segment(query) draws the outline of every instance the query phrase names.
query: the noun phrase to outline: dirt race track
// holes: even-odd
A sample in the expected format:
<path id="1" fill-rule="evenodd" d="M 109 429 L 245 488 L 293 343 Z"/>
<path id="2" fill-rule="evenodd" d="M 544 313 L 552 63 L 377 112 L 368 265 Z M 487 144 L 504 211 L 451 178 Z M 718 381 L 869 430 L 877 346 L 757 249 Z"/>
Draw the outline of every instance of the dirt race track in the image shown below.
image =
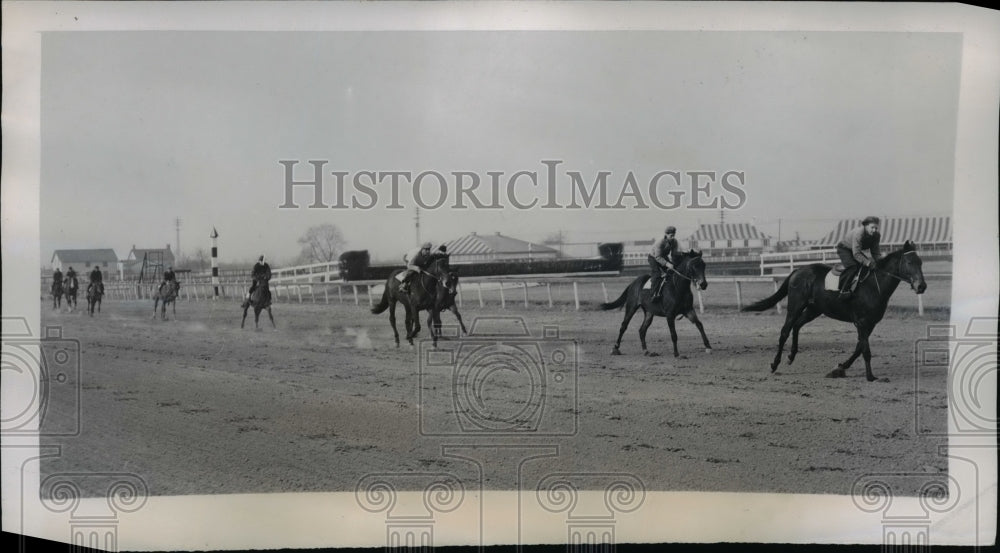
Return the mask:
<path id="1" fill-rule="evenodd" d="M 277 331 L 264 319 L 261 332 L 254 332 L 252 311 L 245 330 L 240 330 L 240 307 L 232 302 L 181 302 L 168 321 L 151 320 L 151 301 L 109 301 L 93 319 L 81 312 L 56 312 L 43 302 L 42 325 L 61 325 L 64 338 L 79 340 L 82 353 L 80 435 L 42 440 L 63 447 L 60 457 L 43 461 L 43 473 L 122 471 L 141 475 L 153 495 L 214 494 L 353 490 L 360 479 L 372 472 L 447 471 L 464 478 L 477 474 L 467 461 L 442 456 L 443 444 L 523 444 L 559 446 L 557 456 L 531 462 L 529 471 L 629 472 L 651 490 L 747 491 L 849 494 L 855 479 L 872 472 L 945 472 L 948 461 L 936 452 L 947 439 L 923 434 L 946 431 L 946 369 L 914 367 L 914 347 L 930 325 L 948 320 L 946 311 L 929 312 L 923 319 L 909 312 L 890 312 L 872 337 L 873 373 L 886 381 L 866 382 L 861 358 L 841 380 L 823 377 L 855 347 L 854 328 L 822 317 L 802 330 L 799 358 L 772 374 L 769 369 L 783 315 L 738 313 L 732 308 L 711 308 L 702 318 L 715 351 L 706 354 L 693 324 L 677 321 L 681 358 L 670 356 L 667 323 L 659 317 L 650 329 L 650 349 L 666 354 L 655 358 L 641 356 L 637 333 L 641 317 L 633 320 L 622 344 L 623 357 L 609 355 L 623 312 L 615 311 L 464 306 L 463 315 L 470 328 L 476 318 L 507 317 L 504 322 L 478 322 L 478 333 L 517 330 L 519 316 L 537 338 L 548 325 L 560 333 L 519 351 L 552 361 L 542 368 L 496 362 L 507 354 L 493 349 L 495 372 L 475 359 L 475 347 L 498 342 L 495 338 L 448 340 L 421 365 L 416 347 L 394 348 L 386 314 L 371 315 L 366 305 L 276 304 Z M 486 487 L 509 490 L 515 482 L 486 475 Z M 71 418 L 73 406 L 52 402 L 52 413 Z M 912 305 L 912 291 L 900 290 L 893 303 Z M 477 394 L 450 395 L 456 382 Z M 462 408 L 474 409 L 476 417 L 459 420 Z M 487 432 L 514 428 L 513 436 Z"/>

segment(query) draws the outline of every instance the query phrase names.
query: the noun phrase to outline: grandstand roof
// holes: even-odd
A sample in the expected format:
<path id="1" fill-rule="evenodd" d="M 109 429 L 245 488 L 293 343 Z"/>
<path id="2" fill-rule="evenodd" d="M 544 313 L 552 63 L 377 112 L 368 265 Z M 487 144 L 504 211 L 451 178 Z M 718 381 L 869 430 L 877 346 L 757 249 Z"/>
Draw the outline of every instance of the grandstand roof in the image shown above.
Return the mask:
<path id="1" fill-rule="evenodd" d="M 952 228 L 949 216 L 929 216 L 927 217 L 882 217 L 880 226 L 881 244 L 901 244 L 910 239 L 917 244 L 952 243 Z M 837 223 L 833 230 L 817 242 L 823 247 L 835 247 L 846 234 L 861 225 L 861 219 L 844 219 Z"/>
<path id="2" fill-rule="evenodd" d="M 114 249 L 60 249 L 54 251 L 51 261 L 54 261 L 58 257 L 61 262 L 66 263 L 107 262 L 117 263 L 118 259 Z"/>
<path id="3" fill-rule="evenodd" d="M 556 249 L 543 245 L 533 243 L 502 235 L 498 232 L 492 235 L 481 235 L 474 232 L 465 236 L 445 243 L 450 255 L 505 254 L 540 254 L 544 253 L 553 254 L 558 253 Z"/>
<path id="4" fill-rule="evenodd" d="M 711 240 L 757 240 L 770 239 L 771 237 L 759 231 L 754 225 L 747 223 L 723 223 L 719 224 L 701 224 L 696 232 L 684 240 L 710 241 Z"/>

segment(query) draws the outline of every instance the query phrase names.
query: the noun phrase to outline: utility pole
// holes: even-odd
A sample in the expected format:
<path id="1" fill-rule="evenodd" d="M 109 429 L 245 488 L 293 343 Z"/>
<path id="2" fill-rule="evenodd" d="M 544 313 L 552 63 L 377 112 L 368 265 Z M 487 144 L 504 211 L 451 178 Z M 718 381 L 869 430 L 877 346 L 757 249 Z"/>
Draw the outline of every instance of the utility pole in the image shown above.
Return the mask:
<path id="1" fill-rule="evenodd" d="M 414 219 L 415 223 L 415 228 L 416 244 L 418 247 L 421 243 L 420 230 L 420 211 L 419 207 L 415 207 L 415 215 Z"/>
<path id="2" fill-rule="evenodd" d="M 781 230 L 782 220 L 780 217 L 778 220 L 778 224 L 777 241 L 780 242 L 781 240 Z"/>
<path id="3" fill-rule="evenodd" d="M 178 216 L 176 219 L 175 217 L 176 241 L 176 253 L 175 257 L 178 261 L 181 258 L 180 240 L 181 219 Z"/>

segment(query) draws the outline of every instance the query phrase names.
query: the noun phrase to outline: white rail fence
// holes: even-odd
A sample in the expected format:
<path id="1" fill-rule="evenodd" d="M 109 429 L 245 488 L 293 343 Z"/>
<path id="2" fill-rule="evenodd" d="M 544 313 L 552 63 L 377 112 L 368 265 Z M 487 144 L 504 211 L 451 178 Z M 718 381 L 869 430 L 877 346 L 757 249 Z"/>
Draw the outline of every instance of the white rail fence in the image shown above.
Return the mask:
<path id="1" fill-rule="evenodd" d="M 778 272 L 784 272 L 783 276 L 789 274 L 798 267 L 814 263 L 835 264 L 841 262 L 836 249 L 826 249 L 824 250 L 810 250 L 774 253 L 760 253 L 760 275 L 764 276 Z"/>
<path id="2" fill-rule="evenodd" d="M 540 308 L 570 308 L 578 310 L 616 299 L 633 279 L 627 277 L 607 276 L 602 277 L 550 276 L 545 278 L 533 277 L 506 278 L 494 277 L 467 278 L 460 282 L 456 302 L 459 307 Z M 275 303 L 346 304 L 373 306 L 379 302 L 385 281 L 319 282 L 275 283 L 270 284 Z M 767 297 L 777 290 L 786 275 L 708 277 L 708 291 L 693 289 L 700 313 L 704 313 L 707 307 L 738 310 L 748 303 Z M 155 295 L 157 284 L 109 283 L 105 285 L 106 299 L 125 300 L 149 300 Z M 183 282 L 179 293 L 181 301 L 204 301 L 213 299 L 214 290 L 211 283 Z M 220 299 L 242 302 L 249 287 L 249 281 L 224 281 L 220 285 Z M 924 314 L 923 296 L 916 296 L 917 310 L 920 315 Z M 784 301 L 774 306 L 778 313 L 782 313 Z"/>

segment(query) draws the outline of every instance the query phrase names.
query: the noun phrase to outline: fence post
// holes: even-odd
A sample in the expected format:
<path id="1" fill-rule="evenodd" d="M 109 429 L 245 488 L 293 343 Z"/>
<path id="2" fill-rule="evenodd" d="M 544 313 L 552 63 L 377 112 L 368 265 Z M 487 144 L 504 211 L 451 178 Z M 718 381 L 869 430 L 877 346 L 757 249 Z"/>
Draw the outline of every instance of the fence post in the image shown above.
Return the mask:
<path id="1" fill-rule="evenodd" d="M 483 298 L 482 293 L 482 283 L 481 281 L 477 283 L 478 296 L 480 308 L 483 308 L 484 306 Z"/>
<path id="2" fill-rule="evenodd" d="M 328 286 L 324 286 L 324 290 L 325 302 L 327 304 L 329 304 L 329 297 L 328 290 Z"/>
<path id="3" fill-rule="evenodd" d="M 460 284 L 456 286 L 458 301 L 458 307 L 462 307 L 463 298 L 462 297 L 462 285 Z"/>
<path id="4" fill-rule="evenodd" d="M 738 279 L 735 283 L 736 287 L 736 292 L 737 310 L 742 310 L 742 302 L 741 283 Z"/>
<path id="5" fill-rule="evenodd" d="M 355 303 L 355 305 L 359 305 L 359 301 L 357 289 L 357 285 L 352 285 L 353 294 Z"/>
<path id="6" fill-rule="evenodd" d="M 522 282 L 523 288 L 524 308 L 528 308 L 529 305 L 528 300 L 528 292 L 527 281 Z"/>
<path id="7" fill-rule="evenodd" d="M 369 306 L 373 306 L 372 287 L 373 286 L 369 284 L 367 287 Z"/>
<path id="8" fill-rule="evenodd" d="M 924 315 L 924 307 L 922 297 L 924 296 L 920 295 L 917 295 L 918 309 L 918 313 L 921 317 L 922 316 Z"/>
<path id="9" fill-rule="evenodd" d="M 500 297 L 501 307 L 501 309 L 505 309 L 505 298 L 504 294 L 503 283 L 502 281 L 498 281 Z"/>
<path id="10" fill-rule="evenodd" d="M 605 282 L 601 282 L 604 299 L 604 303 L 608 303 L 609 301 L 608 294 Z"/>
<path id="11" fill-rule="evenodd" d="M 578 285 L 576 281 L 573 281 L 574 301 L 576 310 L 579 310 L 580 305 L 579 304 Z"/>
<path id="12" fill-rule="evenodd" d="M 298 301 L 301 305 L 302 301 L 302 297 L 301 292 L 302 285 L 296 283 L 295 288 L 298 299 Z"/>
<path id="13" fill-rule="evenodd" d="M 548 305 L 551 309 L 553 306 L 553 301 L 551 289 L 551 283 L 547 281 L 546 285 L 547 287 Z"/>
<path id="14" fill-rule="evenodd" d="M 342 286 L 340 285 L 338 285 L 338 294 L 339 302 L 342 303 L 343 303 L 342 291 Z"/>
<path id="15" fill-rule="evenodd" d="M 781 314 L 782 312 L 780 300 L 775 304 L 775 306 L 778 314 Z M 779 285 L 777 279 L 774 279 L 773 282 L 775 292 L 777 292 L 779 288 Z"/>

